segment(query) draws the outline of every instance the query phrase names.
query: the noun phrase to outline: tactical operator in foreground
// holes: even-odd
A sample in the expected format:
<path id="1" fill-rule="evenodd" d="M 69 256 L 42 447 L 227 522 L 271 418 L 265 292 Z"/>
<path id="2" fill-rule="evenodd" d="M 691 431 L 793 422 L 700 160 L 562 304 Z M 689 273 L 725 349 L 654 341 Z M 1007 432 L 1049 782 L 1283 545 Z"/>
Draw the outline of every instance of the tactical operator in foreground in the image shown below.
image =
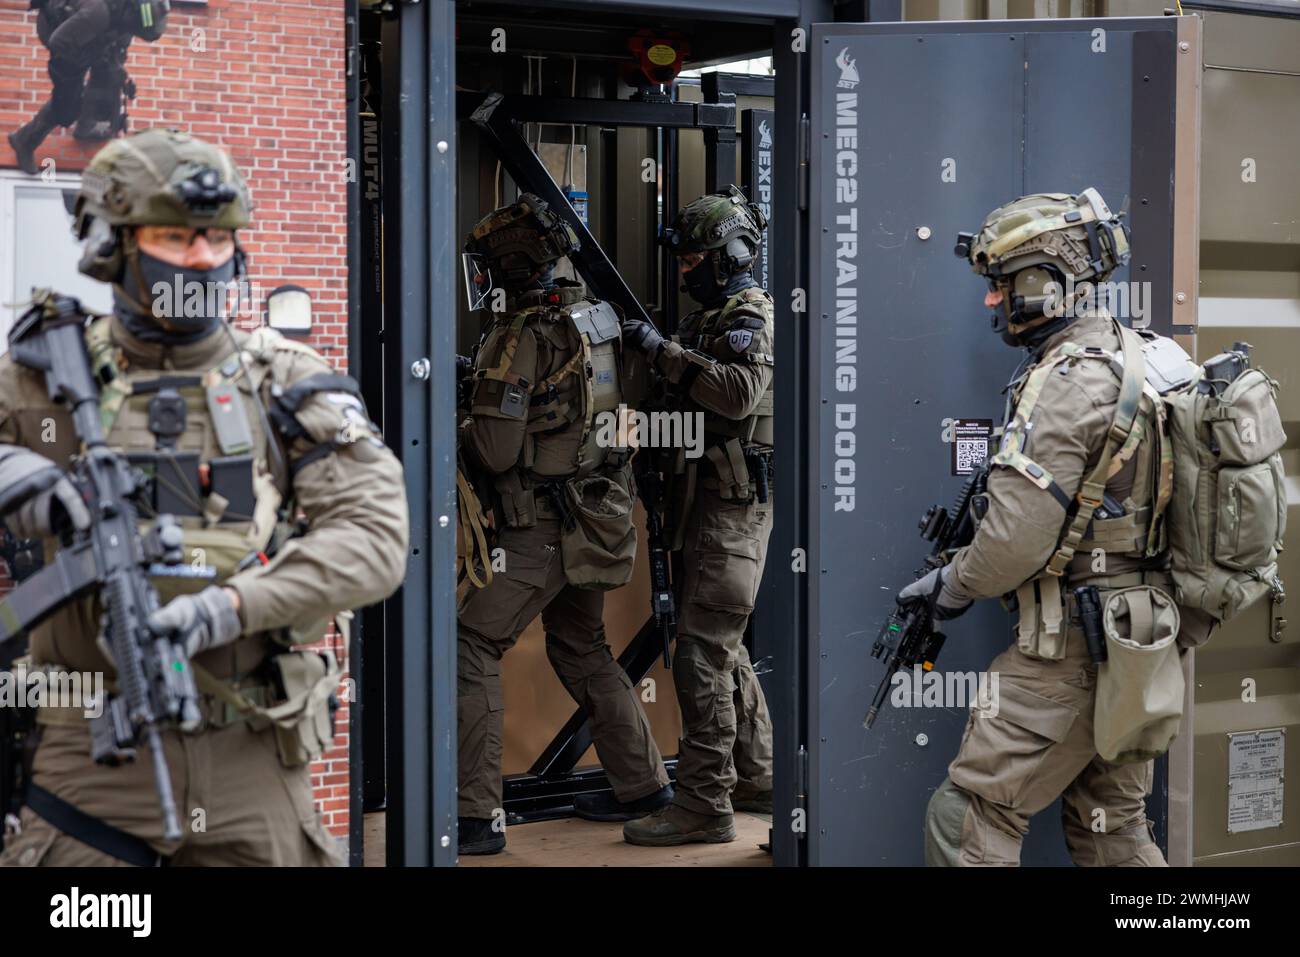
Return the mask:
<path id="1" fill-rule="evenodd" d="M 76 301 L 43 293 L 12 334 L 9 354 L 0 359 L 0 496 L 9 508 L 4 518 L 18 536 L 44 539 L 47 560 L 69 536 L 98 522 L 64 471 L 81 445 L 67 408 L 50 402 L 45 373 L 19 363 L 42 320 L 83 323 L 107 446 L 124 452 L 149 480 L 139 505 L 141 519 L 173 514 L 182 531 L 180 576 L 153 579 L 162 604 L 146 618 L 148 631 L 181 647 L 200 693 L 186 728 L 162 727 L 161 742 L 181 825 L 179 839 L 165 840 L 150 749 L 141 741 L 135 761 L 114 766 L 90 758 L 105 731 L 79 707 L 41 707 L 28 748 L 30 774 L 19 834 L 8 842 L 1 862 L 7 865 L 219 865 L 328 865 L 339 861 L 314 807 L 308 763 L 332 742 L 333 694 L 341 671 L 331 656 L 292 650 L 322 638 L 334 613 L 375 602 L 392 593 L 403 580 L 408 524 L 402 469 L 368 420 L 355 382 L 338 374 L 313 350 L 263 327 L 250 335 L 232 330 L 220 313 L 167 298 L 178 281 L 208 292 L 243 276 L 245 259 L 237 233 L 249 223 L 249 194 L 242 178 L 224 151 L 175 130 L 150 130 L 116 141 L 99 152 L 86 170 L 76 204 L 76 230 L 86 244 L 80 271 L 114 287 L 112 316 L 79 316 Z M 104 672 L 109 695 L 120 698 L 102 616 L 109 596 L 97 592 L 62 605 L 29 635 L 32 667 L 58 671 Z"/>
<path id="2" fill-rule="evenodd" d="M 772 299 L 753 279 L 752 270 L 766 220 L 734 185 L 727 191 L 702 196 L 682 209 L 663 239 L 678 259 L 686 289 L 702 307 L 684 318 L 673 341 L 666 340 L 647 322 L 629 319 L 623 330 L 625 346 L 640 350 L 661 380 L 667 408 L 704 417 L 705 462 L 688 461 L 679 448 L 657 463 L 666 480 L 666 525 L 671 547 L 684 550 L 673 674 L 683 721 L 674 803 L 653 815 L 625 824 L 624 838 L 631 843 L 654 846 L 735 840 L 733 808 L 771 812 L 772 734 L 766 701 L 742 641 L 761 580 L 772 520 L 771 463 L 772 450 L 774 311 Z"/>
<path id="3" fill-rule="evenodd" d="M 499 662 L 539 612 L 545 629 L 547 657 L 569 693 L 590 717 L 594 745 L 615 793 L 578 796 L 576 813 L 595 820 L 626 820 L 666 805 L 673 791 L 638 695 L 606 644 L 603 620 L 604 590 L 625 584 L 632 576 L 637 543 L 632 521 L 632 478 L 627 449 L 601 447 L 595 416 L 616 411 L 622 400 L 619 320 L 611 305 L 589 297 L 582 284 L 553 278 L 555 264 L 578 247 L 574 231 L 539 198 L 525 192 L 516 203 L 488 214 L 472 231 L 465 249 L 479 265 L 478 276 L 504 292 L 504 311 L 495 317 L 477 353 L 469 426 L 461 433 L 468 464 L 486 477 L 493 490 L 498 546 L 505 551 L 505 565 L 484 588 L 470 588 L 461 603 L 458 628 L 459 848 L 462 854 L 497 854 L 505 845 L 501 771 L 503 710 Z"/>
<path id="4" fill-rule="evenodd" d="M 984 304 L 995 311 L 995 329 L 1008 344 L 1030 350 L 1010 389 L 1001 449 L 991 460 L 986 511 L 969 547 L 900 593 L 899 601 L 929 597 L 940 620 L 961 615 L 975 599 L 1014 594 L 1018 605 L 1017 642 L 996 658 L 987 670 L 999 676 L 998 700 L 973 707 L 959 752 L 930 802 L 926 819 L 926 861 L 933 866 L 1017 865 L 1029 818 L 1061 796 L 1065 839 L 1076 865 L 1163 866 L 1164 858 L 1153 840 L 1143 804 L 1152 787 L 1153 761 L 1112 762 L 1099 755 L 1093 730 L 1098 673 L 1084 630 L 1080 602 L 1103 603 L 1123 589 L 1135 640 L 1143 618 L 1153 630 L 1179 631 L 1160 516 L 1168 499 L 1169 473 L 1158 439 L 1163 427 L 1160 395 L 1143 381 L 1143 364 L 1124 361 L 1143 352 L 1144 340 L 1112 319 L 1103 304 L 1077 297 L 1069 283 L 1099 283 L 1130 258 L 1127 230 L 1092 188 L 1079 195 L 1028 195 L 991 212 L 977 233 L 960 237 L 957 250 L 989 284 Z M 1184 610 L 1183 631 L 1208 633 L 1208 623 Z M 1177 365 L 1188 361 L 1171 341 L 1149 335 L 1145 342 L 1174 347 Z M 1156 352 L 1144 363 L 1149 380 L 1160 373 Z"/>

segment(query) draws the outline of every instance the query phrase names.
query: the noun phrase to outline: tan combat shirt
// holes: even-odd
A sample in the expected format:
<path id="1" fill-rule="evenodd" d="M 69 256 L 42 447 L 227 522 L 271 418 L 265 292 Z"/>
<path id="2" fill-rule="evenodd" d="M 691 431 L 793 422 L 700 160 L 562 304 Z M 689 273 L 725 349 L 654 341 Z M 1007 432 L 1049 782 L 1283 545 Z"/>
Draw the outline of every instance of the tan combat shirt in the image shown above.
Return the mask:
<path id="1" fill-rule="evenodd" d="M 272 648 L 267 631 L 321 620 L 338 611 L 369 605 L 392 594 L 404 578 L 408 537 L 408 516 L 402 466 L 376 436 L 354 432 L 353 441 L 302 468 L 295 476 L 276 478 L 285 501 L 292 499 L 308 521 L 307 534 L 287 541 L 267 566 L 256 565 L 223 581 L 239 593 L 244 637 L 230 647 L 211 650 L 195 660 L 218 677 L 251 671 Z M 79 446 L 70 417 L 50 402 L 41 373 L 18 365 L 6 354 L 0 357 L 0 442 L 25 447 L 66 468 Z M 66 605 L 31 633 L 31 654 L 35 663 L 59 663 L 74 670 L 113 671 L 94 641 L 99 631 L 95 602 L 85 601 Z M 200 375 L 214 369 L 234 353 L 228 338 L 220 328 L 195 344 L 177 345 L 150 343 L 134 338 L 115 316 L 110 331 L 127 374 L 143 370 Z M 273 335 L 262 338 L 260 352 L 244 355 L 268 409 L 272 384 L 287 387 L 308 376 L 334 370 L 307 346 Z M 318 442 L 334 440 L 349 423 L 328 393 L 317 393 L 304 401 L 296 415 L 314 442 L 301 438 L 289 443 L 275 435 L 284 462 L 291 463 Z M 210 420 L 191 406 L 179 449 L 200 451 L 203 462 L 219 454 Z M 125 432 L 141 435 L 143 411 L 125 405 L 107 439 L 114 446 Z M 256 453 L 266 458 L 264 437 L 250 397 L 244 400 Z M 237 385 L 249 397 L 251 386 L 241 374 Z M 248 333 L 234 332 L 242 348 L 249 345 Z M 58 542 L 45 542 L 48 555 Z"/>

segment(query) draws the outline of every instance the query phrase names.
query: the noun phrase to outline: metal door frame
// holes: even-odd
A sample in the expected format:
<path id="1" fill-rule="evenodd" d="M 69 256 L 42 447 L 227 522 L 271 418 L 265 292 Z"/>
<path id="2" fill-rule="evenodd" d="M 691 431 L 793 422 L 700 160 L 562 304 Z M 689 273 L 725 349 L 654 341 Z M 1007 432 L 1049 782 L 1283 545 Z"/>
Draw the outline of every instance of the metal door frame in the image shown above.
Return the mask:
<path id="1" fill-rule="evenodd" d="M 405 586 L 385 605 L 387 856 L 389 865 L 452 865 L 456 859 L 455 525 L 454 338 L 456 311 L 444 294 L 456 282 L 455 192 L 455 0 L 429 0 L 423 3 L 400 3 L 384 20 L 383 144 L 385 233 L 391 255 L 385 266 L 385 323 L 387 439 L 404 460 L 411 515 L 411 537 Z M 808 411 L 801 406 L 807 331 L 787 306 L 806 273 L 807 188 L 801 187 L 798 145 L 808 109 L 807 57 L 791 50 L 791 31 L 834 16 L 832 0 L 640 0 L 636 2 L 569 0 L 534 6 L 650 15 L 674 12 L 696 19 L 733 17 L 773 23 L 773 56 L 778 67 L 774 227 L 793 247 L 775 262 L 773 294 L 778 304 L 778 365 L 789 384 L 777 392 L 777 422 L 792 451 L 777 464 L 777 509 L 782 515 L 772 535 L 772 555 L 785 556 L 806 541 L 803 492 L 807 481 L 802 437 Z M 774 579 L 781 619 L 774 626 L 777 659 L 791 671 L 768 698 L 775 728 L 775 799 L 777 820 L 789 820 L 804 791 L 802 677 L 805 602 L 802 575 Z M 780 826 L 773 833 L 777 864 L 802 863 L 801 835 Z M 421 358 L 429 361 L 427 379 L 415 376 Z"/>

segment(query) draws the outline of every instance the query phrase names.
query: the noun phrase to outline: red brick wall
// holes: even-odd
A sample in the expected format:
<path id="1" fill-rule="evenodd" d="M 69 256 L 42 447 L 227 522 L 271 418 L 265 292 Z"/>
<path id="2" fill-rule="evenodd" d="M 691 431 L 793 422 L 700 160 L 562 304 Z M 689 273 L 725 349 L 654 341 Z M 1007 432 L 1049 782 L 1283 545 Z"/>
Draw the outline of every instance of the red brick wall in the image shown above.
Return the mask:
<path id="1" fill-rule="evenodd" d="M 138 97 L 130 107 L 132 131 L 155 125 L 177 126 L 226 148 L 249 181 L 254 199 L 253 226 L 242 234 L 250 259 L 250 278 L 266 291 L 289 281 L 309 289 L 313 297 L 315 327 L 311 343 L 340 369 L 346 365 L 346 170 L 345 81 L 343 0 L 212 0 L 207 7 L 174 3 L 166 35 L 156 43 L 132 42 L 126 66 L 138 86 Z M 36 13 L 20 0 L 1 0 L 0 5 L 0 129 L 6 134 L 28 120 L 48 97 L 47 54 L 36 35 Z M 313 784 L 328 827 L 338 836 L 347 834 L 347 704 L 340 710 L 336 748 L 313 767 Z M 56 131 L 37 152 L 38 162 L 50 156 L 60 172 L 81 170 L 99 146 L 78 144 L 68 131 Z M 0 167 L 14 168 L 16 162 L 6 140 L 0 135 Z"/>

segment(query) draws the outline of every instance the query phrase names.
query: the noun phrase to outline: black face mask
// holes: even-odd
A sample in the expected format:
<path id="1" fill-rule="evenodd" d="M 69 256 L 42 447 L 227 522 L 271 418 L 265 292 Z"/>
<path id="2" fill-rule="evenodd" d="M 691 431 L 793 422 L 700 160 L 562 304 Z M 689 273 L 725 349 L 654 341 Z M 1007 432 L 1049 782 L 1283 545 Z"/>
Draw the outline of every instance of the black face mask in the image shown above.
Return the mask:
<path id="1" fill-rule="evenodd" d="M 682 288 L 690 297 L 703 306 L 708 306 L 717 301 L 721 292 L 712 256 L 706 256 L 697 266 L 682 275 L 684 284 Z"/>
<path id="2" fill-rule="evenodd" d="M 211 270 L 196 270 L 170 264 L 141 251 L 137 253 L 143 289 L 139 288 L 136 272 L 128 263 L 122 285 L 127 296 L 120 295 L 115 286 L 115 303 L 129 330 L 145 341 L 185 343 L 202 339 L 235 311 L 237 290 L 231 285 L 236 275 L 236 257 Z M 139 306 L 147 306 L 149 311 L 142 314 Z"/>
<path id="3" fill-rule="evenodd" d="M 696 267 L 683 275 L 684 285 L 680 288 L 689 294 L 699 304 L 706 307 L 715 306 L 725 298 L 743 290 L 757 285 L 749 268 L 744 268 L 724 277 L 719 277 L 716 260 L 713 255 L 709 255 Z"/>

